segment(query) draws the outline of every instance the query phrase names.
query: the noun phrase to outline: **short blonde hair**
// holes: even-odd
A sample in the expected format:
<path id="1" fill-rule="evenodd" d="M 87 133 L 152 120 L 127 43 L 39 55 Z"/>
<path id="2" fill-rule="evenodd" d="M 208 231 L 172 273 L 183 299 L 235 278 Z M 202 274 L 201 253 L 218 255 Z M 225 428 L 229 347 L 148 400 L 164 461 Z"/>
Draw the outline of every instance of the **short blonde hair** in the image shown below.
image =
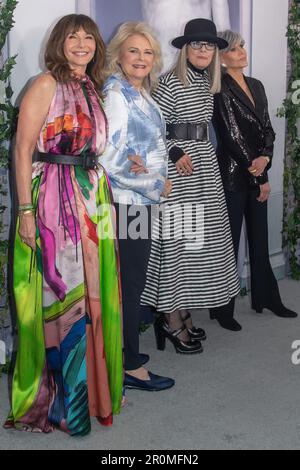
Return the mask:
<path id="1" fill-rule="evenodd" d="M 106 77 L 118 73 L 123 73 L 121 68 L 118 63 L 119 59 L 120 50 L 125 41 L 131 36 L 136 35 L 144 36 L 149 42 L 154 54 L 154 64 L 149 76 L 144 79 L 143 86 L 147 89 L 151 89 L 156 84 L 158 77 L 163 65 L 162 60 L 161 47 L 152 30 L 145 22 L 125 22 L 118 28 L 117 32 L 108 45 L 106 57 L 106 68 L 105 73 Z"/>
<path id="2" fill-rule="evenodd" d="M 219 93 L 221 89 L 221 65 L 220 60 L 219 51 L 218 47 L 216 47 L 212 61 L 208 69 L 211 86 L 210 91 L 213 94 Z M 187 62 L 187 49 L 188 45 L 186 43 L 180 51 L 177 62 L 173 70 L 173 71 L 178 78 L 185 87 L 189 86 L 187 75 L 187 71 L 188 67 Z"/>

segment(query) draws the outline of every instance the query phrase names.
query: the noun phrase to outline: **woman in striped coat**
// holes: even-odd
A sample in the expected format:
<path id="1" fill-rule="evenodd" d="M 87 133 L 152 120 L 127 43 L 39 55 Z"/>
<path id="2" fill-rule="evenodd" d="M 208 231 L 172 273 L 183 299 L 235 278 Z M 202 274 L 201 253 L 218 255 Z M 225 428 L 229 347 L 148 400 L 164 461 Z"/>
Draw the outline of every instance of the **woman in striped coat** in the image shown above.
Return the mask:
<path id="1" fill-rule="evenodd" d="M 208 134 L 208 125 L 213 115 L 213 94 L 220 90 L 220 66 L 218 50 L 227 46 L 227 42 L 217 37 L 216 28 L 212 21 L 204 19 L 195 19 L 187 23 L 184 35 L 172 41 L 173 46 L 181 49 L 177 65 L 174 70 L 161 78 L 153 96 L 161 108 L 167 124 L 167 141 L 169 153 L 168 174 L 174 188 L 161 217 L 160 236 L 153 244 L 147 275 L 147 283 L 141 299 L 143 305 L 151 305 L 164 314 L 155 326 L 159 349 L 164 349 L 165 339 L 170 339 L 174 345 L 177 352 L 186 353 L 201 352 L 202 348 L 192 346 L 194 339 L 199 346 L 199 341 L 205 339 L 205 333 L 202 329 L 193 327 L 190 314 L 191 309 L 209 308 L 211 316 L 217 319 L 224 328 L 237 332 L 242 327 L 232 318 L 231 309 L 232 299 L 239 293 L 239 284 L 225 199 L 217 159 Z"/>

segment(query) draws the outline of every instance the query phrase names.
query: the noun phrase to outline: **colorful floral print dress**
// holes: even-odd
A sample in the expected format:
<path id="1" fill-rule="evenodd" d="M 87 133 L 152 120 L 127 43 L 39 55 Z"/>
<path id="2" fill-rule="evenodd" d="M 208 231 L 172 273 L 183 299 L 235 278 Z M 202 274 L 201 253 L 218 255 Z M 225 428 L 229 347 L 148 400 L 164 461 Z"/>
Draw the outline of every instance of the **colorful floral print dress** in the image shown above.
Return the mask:
<path id="1" fill-rule="evenodd" d="M 5 426 L 34 431 L 49 432 L 57 427 L 73 435 L 86 435 L 90 430 L 90 417 L 95 416 L 104 425 L 112 425 L 112 414 L 120 412 L 123 378 L 122 351 L 121 310 L 117 245 L 114 236 L 114 213 L 111 203 L 111 194 L 107 178 L 100 164 L 95 170 L 86 170 L 82 167 L 38 162 L 33 164 L 32 188 L 33 203 L 36 209 L 36 253 L 23 243 L 17 232 L 14 253 L 14 289 L 18 319 L 18 351 L 13 380 L 11 413 Z M 107 124 L 98 96 L 90 79 L 87 77 L 80 81 L 72 81 L 65 84 L 57 83 L 56 91 L 38 142 L 38 150 L 42 152 L 77 156 L 80 160 L 86 152 L 101 155 L 106 145 Z"/>

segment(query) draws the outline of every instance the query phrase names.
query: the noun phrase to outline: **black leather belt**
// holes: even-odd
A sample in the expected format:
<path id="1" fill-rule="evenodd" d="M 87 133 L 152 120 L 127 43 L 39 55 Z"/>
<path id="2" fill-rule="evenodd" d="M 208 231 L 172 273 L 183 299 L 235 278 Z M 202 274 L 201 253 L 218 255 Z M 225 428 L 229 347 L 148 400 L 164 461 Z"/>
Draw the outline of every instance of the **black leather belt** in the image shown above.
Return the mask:
<path id="1" fill-rule="evenodd" d="M 87 170 L 91 169 L 95 169 L 98 163 L 98 157 L 94 154 L 87 154 L 75 156 L 71 155 L 59 155 L 47 153 L 37 152 L 37 161 L 48 163 L 58 164 L 65 165 L 75 165 L 80 166 Z"/>
<path id="2" fill-rule="evenodd" d="M 209 132 L 207 123 L 177 123 L 175 124 L 167 124 L 166 128 L 167 132 L 167 139 L 182 140 L 186 140 L 205 141 L 209 140 Z"/>

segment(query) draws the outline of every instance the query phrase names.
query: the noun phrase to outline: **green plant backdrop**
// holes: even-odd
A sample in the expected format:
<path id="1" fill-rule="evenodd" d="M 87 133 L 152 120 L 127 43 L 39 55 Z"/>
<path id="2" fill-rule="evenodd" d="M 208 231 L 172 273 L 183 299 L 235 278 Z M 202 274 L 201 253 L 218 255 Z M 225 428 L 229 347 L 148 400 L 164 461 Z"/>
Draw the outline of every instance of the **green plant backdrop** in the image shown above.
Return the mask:
<path id="1" fill-rule="evenodd" d="M 8 168 L 10 143 L 15 129 L 16 117 L 17 112 L 11 101 L 13 93 L 10 83 L 10 78 L 12 70 L 15 64 L 16 57 L 8 57 L 5 61 L 5 48 L 8 34 L 14 24 L 13 18 L 15 9 L 18 2 L 15 0 L 0 1 L 0 202 L 0 300 L 0 329 L 4 327 L 5 320 L 8 315 L 8 303 L 6 274 L 8 247 L 8 217 L 5 218 L 5 211 L 7 210 L 6 199 L 8 188 Z"/>
<path id="2" fill-rule="evenodd" d="M 287 132 L 286 153 L 284 167 L 284 211 L 283 234 L 283 243 L 289 259 L 291 274 L 294 279 L 300 280 L 300 138 L 300 73 L 300 0 L 290 0 L 289 23 L 287 33 L 291 62 L 291 72 L 289 82 L 287 98 L 285 100 L 282 107 L 279 111 L 278 115 L 287 119 Z"/>

